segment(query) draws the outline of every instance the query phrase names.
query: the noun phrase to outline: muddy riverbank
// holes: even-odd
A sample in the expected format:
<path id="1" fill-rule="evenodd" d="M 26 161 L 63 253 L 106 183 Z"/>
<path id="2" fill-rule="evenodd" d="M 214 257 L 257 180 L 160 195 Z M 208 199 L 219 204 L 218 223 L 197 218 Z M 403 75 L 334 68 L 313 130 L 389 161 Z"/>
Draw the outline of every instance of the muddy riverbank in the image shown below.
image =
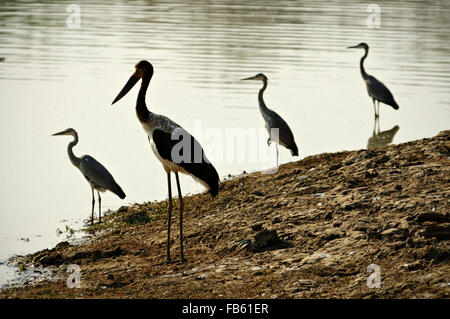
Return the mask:
<path id="1" fill-rule="evenodd" d="M 1 298 L 303 298 L 449 298 L 450 248 L 450 129 L 432 138 L 371 150 L 361 150 L 311 156 L 299 161 L 282 165 L 276 174 L 247 174 L 222 182 L 218 196 L 212 199 L 207 193 L 185 197 L 185 220 L 184 225 L 186 262 L 178 263 L 179 242 L 177 213 L 172 222 L 172 264 L 165 264 L 166 230 L 166 202 L 150 202 L 123 207 L 105 217 L 105 222 L 89 230 L 97 235 L 86 244 L 74 245 L 64 242 L 53 248 L 22 257 L 19 264 L 52 269 L 56 278 L 24 287 L 7 289 L 0 292 Z M 81 272 L 81 288 L 67 288 L 67 267 L 71 264 L 79 264 Z M 379 288 L 369 288 L 367 267 L 372 264 L 379 266 L 380 274 Z M 179 203 L 175 200 L 175 213 Z"/>

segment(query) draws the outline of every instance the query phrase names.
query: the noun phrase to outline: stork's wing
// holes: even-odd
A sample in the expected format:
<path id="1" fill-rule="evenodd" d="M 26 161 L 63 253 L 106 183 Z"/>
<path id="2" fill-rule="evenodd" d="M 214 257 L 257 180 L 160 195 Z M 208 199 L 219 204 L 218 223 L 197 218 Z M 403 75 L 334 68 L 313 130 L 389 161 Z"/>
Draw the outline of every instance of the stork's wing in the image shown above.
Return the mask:
<path id="1" fill-rule="evenodd" d="M 213 165 L 208 161 L 200 144 L 196 139 L 185 130 L 182 127 L 178 128 L 171 134 L 159 129 L 154 129 L 152 135 L 152 139 L 160 156 L 164 159 L 172 162 L 183 168 L 188 173 L 208 185 L 210 191 L 213 196 L 217 195 L 218 191 L 219 176 Z"/>
<path id="2" fill-rule="evenodd" d="M 279 144 L 284 146 L 289 149 L 297 149 L 297 148 L 293 134 L 289 126 L 288 125 L 276 112 L 272 111 L 272 114 L 269 121 L 269 128 L 278 128 L 279 140 Z"/>
<path id="3" fill-rule="evenodd" d="M 368 78 L 369 82 L 367 84 L 368 91 L 370 96 L 381 102 L 392 106 L 396 109 L 398 109 L 398 105 L 395 101 L 393 96 L 389 89 L 380 81 L 374 77 L 368 74 Z"/>
<path id="4" fill-rule="evenodd" d="M 115 181 L 113 177 L 105 167 L 100 163 L 92 157 L 88 155 L 81 156 L 80 170 L 89 182 L 102 188 L 109 190 L 114 193 L 121 198 L 125 198 L 125 195 L 121 188 Z"/>

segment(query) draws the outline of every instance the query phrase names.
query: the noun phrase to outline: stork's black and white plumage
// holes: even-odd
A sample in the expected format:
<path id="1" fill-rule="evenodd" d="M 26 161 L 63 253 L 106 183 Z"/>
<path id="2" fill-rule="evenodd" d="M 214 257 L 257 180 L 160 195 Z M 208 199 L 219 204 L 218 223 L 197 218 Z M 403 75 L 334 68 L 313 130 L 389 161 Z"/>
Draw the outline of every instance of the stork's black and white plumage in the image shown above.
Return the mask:
<path id="1" fill-rule="evenodd" d="M 381 102 L 391 106 L 396 110 L 400 109 L 398 105 L 389 89 L 380 81 L 371 75 L 367 74 L 365 70 L 363 65 L 364 61 L 368 55 L 369 47 L 366 43 L 360 43 L 360 44 L 353 46 L 348 47 L 348 49 L 353 48 L 361 48 L 365 50 L 365 54 L 363 56 L 360 61 L 360 71 L 363 79 L 366 84 L 368 94 L 372 99 L 374 107 L 375 117 L 379 117 L 379 103 Z M 375 101 L 378 101 L 378 111 L 375 105 Z"/>
<path id="2" fill-rule="evenodd" d="M 270 145 L 272 140 L 276 142 L 277 162 L 278 167 L 278 148 L 277 143 L 285 147 L 291 151 L 292 156 L 298 156 L 298 149 L 292 132 L 290 128 L 286 122 L 275 112 L 267 107 L 264 101 L 263 96 L 264 91 L 267 87 L 268 79 L 264 74 L 259 73 L 254 76 L 247 78 L 241 80 L 254 80 L 263 82 L 263 86 L 260 90 L 258 96 L 259 108 L 265 122 L 265 126 L 268 132 L 269 136 L 267 143 Z"/>
<path id="3" fill-rule="evenodd" d="M 219 181 L 219 177 L 215 168 L 207 159 L 202 148 L 196 139 L 180 126 L 165 116 L 156 114 L 149 111 L 146 105 L 145 98 L 146 92 L 153 74 L 153 66 L 146 60 L 138 62 L 135 66 L 135 71 L 123 88 L 111 104 L 114 104 L 129 92 L 139 79 L 142 79 L 141 86 L 138 95 L 136 106 L 136 110 L 137 116 L 140 122 L 148 136 L 151 148 L 157 158 L 162 164 L 167 175 L 169 200 L 168 201 L 168 224 L 167 247 L 167 262 L 170 262 L 170 236 L 171 216 L 173 207 L 172 203 L 171 184 L 170 172 L 175 173 L 180 204 L 180 261 L 184 261 L 183 248 L 182 223 L 184 207 L 178 175 L 179 172 L 189 175 L 206 187 L 212 196 L 218 195 Z"/>
<path id="4" fill-rule="evenodd" d="M 73 148 L 78 142 L 78 134 L 74 129 L 70 128 L 63 131 L 53 134 L 53 136 L 69 135 L 73 136 L 74 140 L 68 144 L 68 149 L 67 149 L 69 158 L 73 165 L 78 168 L 89 183 L 92 191 L 92 206 L 91 225 L 93 224 L 94 216 L 94 207 L 95 203 L 94 188 L 97 192 L 99 205 L 99 223 L 101 223 L 101 201 L 100 192 L 105 192 L 107 189 L 115 194 L 123 200 L 126 196 L 122 189 L 116 182 L 113 177 L 104 166 L 92 157 L 88 155 L 84 155 L 80 157 L 76 157 L 73 152 Z"/>

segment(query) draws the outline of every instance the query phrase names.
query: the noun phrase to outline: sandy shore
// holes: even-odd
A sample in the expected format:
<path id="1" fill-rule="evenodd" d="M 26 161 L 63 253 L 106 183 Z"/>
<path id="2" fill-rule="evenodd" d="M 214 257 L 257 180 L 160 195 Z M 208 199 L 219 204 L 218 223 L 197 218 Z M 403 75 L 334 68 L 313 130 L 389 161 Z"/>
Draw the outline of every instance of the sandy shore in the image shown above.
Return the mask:
<path id="1" fill-rule="evenodd" d="M 281 166 L 276 174 L 266 175 L 259 173 L 246 174 L 222 183 L 218 197 L 212 198 L 206 193 L 185 198 L 185 218 L 184 225 L 186 262 L 178 263 L 179 244 L 177 212 L 172 223 L 172 264 L 165 264 L 166 242 L 166 202 L 146 203 L 123 207 L 106 217 L 103 224 L 89 229 L 97 234 L 94 239 L 82 245 L 59 244 L 54 248 L 23 257 L 20 262 L 25 265 L 33 264 L 54 271 L 56 279 L 21 288 L 11 288 L 0 292 L 0 298 L 315 298 L 449 298 L 450 248 L 450 129 L 434 137 L 373 150 L 364 150 L 315 155 Z M 81 288 L 68 288 L 66 284 L 68 264 L 78 264 L 81 270 Z M 371 263 L 380 269 L 379 287 L 367 287 L 368 267 Z M 179 203 L 175 200 L 175 213 Z"/>

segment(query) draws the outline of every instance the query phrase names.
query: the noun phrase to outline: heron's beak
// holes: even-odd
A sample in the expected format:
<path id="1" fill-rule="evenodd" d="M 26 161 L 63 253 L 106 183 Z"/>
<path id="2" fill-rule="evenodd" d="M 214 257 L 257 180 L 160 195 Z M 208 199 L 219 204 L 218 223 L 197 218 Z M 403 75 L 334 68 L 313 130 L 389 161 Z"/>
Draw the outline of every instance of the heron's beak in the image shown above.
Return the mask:
<path id="1" fill-rule="evenodd" d="M 355 48 L 359 48 L 359 46 L 357 45 L 353 46 L 350 46 L 346 48 L 348 49 Z"/>
<path id="2" fill-rule="evenodd" d="M 65 130 L 57 133 L 52 134 L 52 136 L 54 136 L 67 135 L 67 131 Z"/>
<path id="3" fill-rule="evenodd" d="M 253 77 L 250 77 L 242 79 L 240 80 L 258 80 L 255 76 L 251 76 Z"/>
<path id="4" fill-rule="evenodd" d="M 135 72 L 129 79 L 118 95 L 116 97 L 112 103 L 112 105 L 118 101 L 129 92 L 138 81 L 140 78 Z"/>

